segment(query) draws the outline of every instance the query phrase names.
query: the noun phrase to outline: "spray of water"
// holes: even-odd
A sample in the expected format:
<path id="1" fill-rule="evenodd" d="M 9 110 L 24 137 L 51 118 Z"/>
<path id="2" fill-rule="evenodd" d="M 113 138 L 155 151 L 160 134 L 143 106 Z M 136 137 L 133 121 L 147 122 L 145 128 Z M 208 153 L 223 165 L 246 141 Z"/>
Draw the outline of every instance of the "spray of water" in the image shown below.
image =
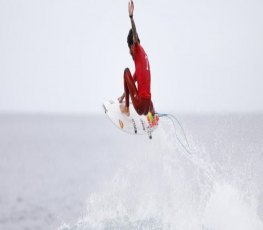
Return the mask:
<path id="1" fill-rule="evenodd" d="M 199 157 L 201 151 L 205 151 L 201 148 L 196 147 L 190 136 L 190 145 L 192 154 L 188 154 L 182 146 L 178 143 L 178 139 L 174 138 L 174 130 L 169 123 L 164 122 L 155 134 L 154 138 L 143 152 L 134 153 L 133 161 L 127 161 L 125 165 L 117 170 L 115 175 L 110 182 L 105 185 L 104 189 L 90 195 L 87 201 L 87 209 L 84 216 L 73 226 L 65 225 L 61 226 L 58 230 L 82 230 L 119 229 L 124 230 L 136 229 L 193 230 L 208 230 L 249 229 L 258 230 L 263 229 L 263 224 L 257 213 L 257 203 L 255 195 L 255 188 L 247 189 L 245 192 L 235 185 L 226 180 L 220 172 L 223 170 L 206 161 Z"/>

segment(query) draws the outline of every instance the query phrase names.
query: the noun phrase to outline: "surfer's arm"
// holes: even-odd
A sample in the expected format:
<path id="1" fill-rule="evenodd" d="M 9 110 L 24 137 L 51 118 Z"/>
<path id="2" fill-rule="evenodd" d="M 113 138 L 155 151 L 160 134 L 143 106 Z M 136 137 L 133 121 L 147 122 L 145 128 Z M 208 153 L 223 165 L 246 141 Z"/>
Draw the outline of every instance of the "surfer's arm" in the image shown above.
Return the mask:
<path id="1" fill-rule="evenodd" d="M 135 24 L 133 17 L 134 5 L 133 1 L 131 0 L 129 3 L 128 8 L 129 12 L 129 16 L 131 20 L 131 23 L 133 34 L 134 43 L 138 43 L 139 41 L 139 40 Z"/>

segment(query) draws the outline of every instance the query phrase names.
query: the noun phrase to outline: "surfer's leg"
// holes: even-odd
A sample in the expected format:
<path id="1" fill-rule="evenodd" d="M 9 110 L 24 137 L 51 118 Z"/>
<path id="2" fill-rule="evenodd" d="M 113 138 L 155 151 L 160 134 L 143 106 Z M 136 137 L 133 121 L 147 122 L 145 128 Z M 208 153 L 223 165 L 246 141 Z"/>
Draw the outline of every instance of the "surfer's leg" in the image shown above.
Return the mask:
<path id="1" fill-rule="evenodd" d="M 153 115 L 154 113 L 153 105 L 150 99 L 145 99 L 140 97 L 138 93 L 137 87 L 136 87 L 134 79 L 131 74 L 129 69 L 127 67 L 124 72 L 124 83 L 125 95 L 125 99 L 126 107 L 129 107 L 129 97 L 130 95 L 134 108 L 139 115 L 147 115 L 148 111 L 152 112 Z"/>
<path id="2" fill-rule="evenodd" d="M 151 112 L 153 116 L 155 115 L 155 111 L 152 101 L 150 101 L 149 112 Z"/>
<path id="3" fill-rule="evenodd" d="M 139 95 L 138 98 L 137 103 L 135 108 L 136 112 L 140 115 L 147 115 L 150 111 L 153 116 L 155 115 L 155 112 L 153 104 L 151 100 L 152 99 L 147 99 L 141 98 Z"/>
<path id="4" fill-rule="evenodd" d="M 124 83 L 125 101 L 125 106 L 122 102 L 120 105 L 120 111 L 128 116 L 129 116 L 130 112 L 129 111 L 129 96 L 134 94 L 134 90 L 137 94 L 137 89 L 133 78 L 131 74 L 129 69 L 127 67 L 124 72 Z"/>
<path id="5" fill-rule="evenodd" d="M 130 71 L 127 67 L 124 72 L 124 84 L 125 100 L 125 106 L 128 107 L 129 107 L 129 90 L 127 84 L 126 77 L 127 79 L 129 75 L 131 75 Z"/>
<path id="6" fill-rule="evenodd" d="M 124 81 L 125 99 L 125 103 L 126 107 L 129 107 L 129 96 L 131 96 L 131 99 L 134 105 L 136 106 L 137 103 L 136 98 L 138 96 L 138 92 L 136 87 L 135 82 L 131 74 L 129 69 L 127 67 L 124 72 Z"/>
<path id="7" fill-rule="evenodd" d="M 141 98 L 140 103 L 138 105 L 138 109 L 141 113 L 141 115 L 144 114 L 142 115 L 147 115 L 149 111 L 150 112 L 154 111 L 153 106 L 151 99 L 147 99 Z"/>
<path id="8" fill-rule="evenodd" d="M 136 111 L 139 115 L 145 115 L 148 113 L 151 101 L 148 99 L 144 99 L 139 96 L 137 88 L 135 84 L 135 81 L 131 74 L 129 69 L 127 67 L 124 72 L 124 83 L 125 95 L 126 107 L 129 107 L 129 97 L 130 95 L 133 105 L 133 106 Z"/>

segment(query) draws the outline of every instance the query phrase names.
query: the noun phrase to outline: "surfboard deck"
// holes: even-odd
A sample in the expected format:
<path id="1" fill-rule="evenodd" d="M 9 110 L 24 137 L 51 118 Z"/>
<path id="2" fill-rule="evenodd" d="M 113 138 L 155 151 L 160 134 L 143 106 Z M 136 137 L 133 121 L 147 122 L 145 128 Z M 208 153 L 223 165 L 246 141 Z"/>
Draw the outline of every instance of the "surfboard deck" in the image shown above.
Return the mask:
<path id="1" fill-rule="evenodd" d="M 120 104 L 118 100 L 110 100 L 103 103 L 103 108 L 105 113 L 113 123 L 114 125 L 124 132 L 135 135 L 147 135 L 151 140 L 153 131 L 159 126 L 157 125 L 151 127 L 147 119 L 147 116 L 143 115 L 138 115 L 132 105 L 130 105 L 130 116 L 128 116 L 124 114 L 120 111 Z"/>

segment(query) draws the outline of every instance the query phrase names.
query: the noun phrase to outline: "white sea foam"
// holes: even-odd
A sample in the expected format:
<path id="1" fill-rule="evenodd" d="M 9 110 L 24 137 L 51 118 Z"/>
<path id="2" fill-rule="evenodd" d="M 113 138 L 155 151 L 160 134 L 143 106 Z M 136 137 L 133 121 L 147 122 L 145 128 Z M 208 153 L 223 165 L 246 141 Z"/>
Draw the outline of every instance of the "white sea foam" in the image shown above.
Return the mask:
<path id="1" fill-rule="evenodd" d="M 127 161 L 123 167 L 117 169 L 114 177 L 99 191 L 90 195 L 87 201 L 87 210 L 82 218 L 73 226 L 64 225 L 60 227 L 60 230 L 113 229 L 158 229 L 195 230 L 202 229 L 223 230 L 234 229 L 245 230 L 249 229 L 258 230 L 263 229 L 263 224 L 257 213 L 257 208 L 253 188 L 251 188 L 249 193 L 242 191 L 237 184 L 231 184 L 218 167 L 214 167 L 212 163 L 202 159 L 199 151 L 204 151 L 200 148 L 191 143 L 191 148 L 196 150 L 191 156 L 176 141 L 172 136 L 173 129 L 164 128 L 160 128 L 155 134 L 153 141 L 139 152 L 134 152 L 132 160 Z"/>

